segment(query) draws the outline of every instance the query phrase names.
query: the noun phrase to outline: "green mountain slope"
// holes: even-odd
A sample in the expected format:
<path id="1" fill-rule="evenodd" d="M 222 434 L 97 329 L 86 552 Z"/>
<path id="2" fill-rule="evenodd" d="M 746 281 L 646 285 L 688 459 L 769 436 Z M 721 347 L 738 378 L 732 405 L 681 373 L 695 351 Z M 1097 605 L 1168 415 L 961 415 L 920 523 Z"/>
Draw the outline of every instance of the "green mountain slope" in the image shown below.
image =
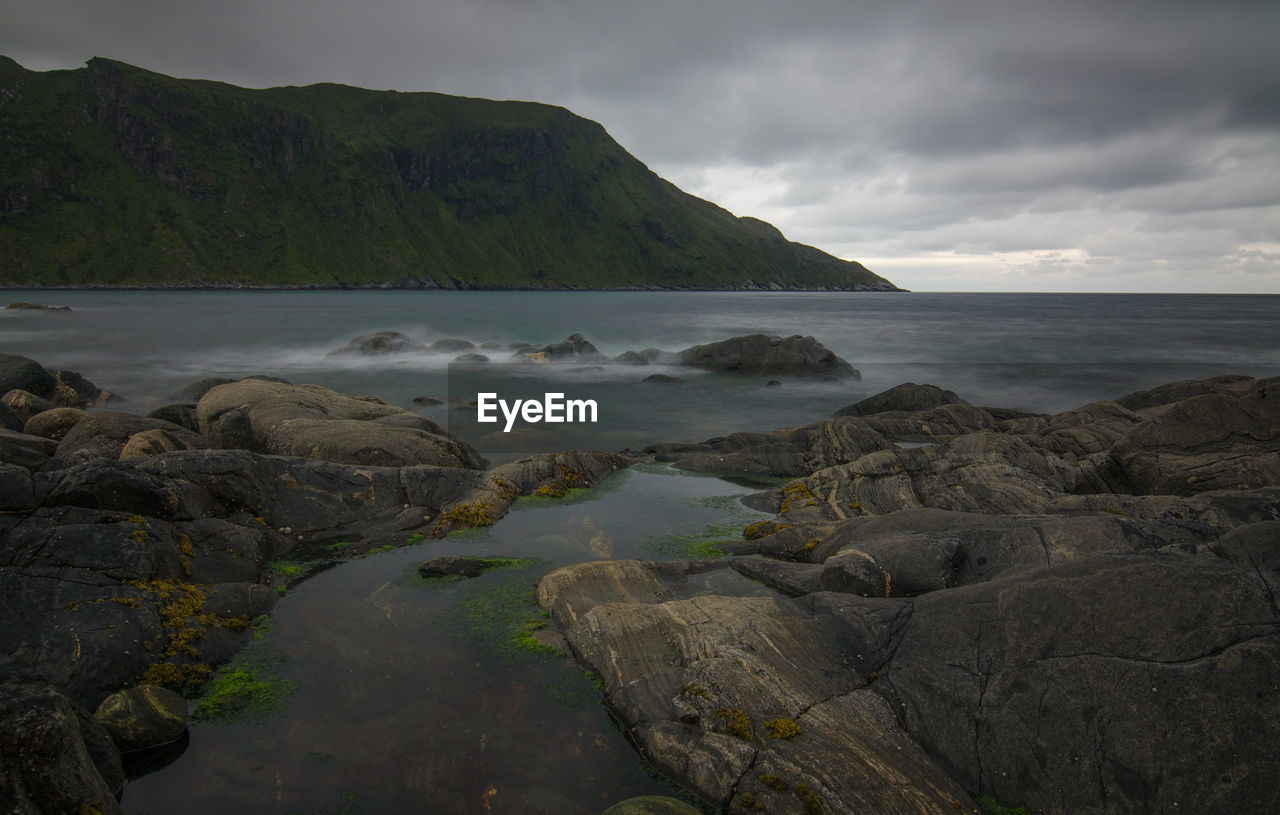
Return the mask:
<path id="1" fill-rule="evenodd" d="M 560 108 L 525 102 L 499 102 L 429 93 L 380 92 L 335 85 L 250 90 L 213 82 L 175 79 L 109 60 L 95 58 L 80 70 L 32 72 L 0 56 L 0 286 L 354 285 L 507 288 L 895 288 L 860 265 L 790 241 L 762 220 L 739 218 L 664 181 L 616 144 L 600 126 Z"/>

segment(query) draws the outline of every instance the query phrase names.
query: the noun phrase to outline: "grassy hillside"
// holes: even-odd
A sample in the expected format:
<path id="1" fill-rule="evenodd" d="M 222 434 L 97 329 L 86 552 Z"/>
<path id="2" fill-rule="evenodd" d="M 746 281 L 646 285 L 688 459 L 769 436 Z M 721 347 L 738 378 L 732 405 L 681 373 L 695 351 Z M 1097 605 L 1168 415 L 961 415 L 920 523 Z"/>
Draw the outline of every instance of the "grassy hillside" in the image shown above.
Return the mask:
<path id="1" fill-rule="evenodd" d="M 456 287 L 893 288 L 863 267 L 786 240 L 775 228 L 757 219 L 739 218 L 664 181 L 615 143 L 601 127 L 562 108 L 523 102 L 498 102 L 428 93 L 381 92 L 330 84 L 254 90 L 206 81 L 180 80 L 100 58 L 75 71 L 32 72 L 0 56 L 0 286 L 161 285 L 391 285 Z"/>

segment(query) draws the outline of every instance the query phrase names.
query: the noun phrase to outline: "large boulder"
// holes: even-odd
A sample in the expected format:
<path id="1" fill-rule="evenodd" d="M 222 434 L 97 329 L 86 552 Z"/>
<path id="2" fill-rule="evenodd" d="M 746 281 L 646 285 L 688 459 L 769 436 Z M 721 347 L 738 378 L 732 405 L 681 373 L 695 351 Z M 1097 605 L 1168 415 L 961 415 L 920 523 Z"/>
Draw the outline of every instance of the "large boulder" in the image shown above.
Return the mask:
<path id="1" fill-rule="evenodd" d="M 398 467 L 423 464 L 457 467 L 482 468 L 486 463 L 472 447 L 450 435 L 434 421 L 379 401 L 355 398 L 313 385 L 291 385 L 253 379 L 213 387 L 196 405 L 201 432 L 209 446 L 306 457 L 339 463 Z"/>
<path id="2" fill-rule="evenodd" d="M 45 398 L 51 397 L 57 385 L 57 377 L 34 360 L 18 354 L 0 353 L 0 394 L 16 389 L 26 391 Z"/>
<path id="3" fill-rule="evenodd" d="M 851 649 L 869 659 L 865 669 L 879 679 L 872 687 L 894 706 L 899 720 L 915 741 L 947 767 L 964 787 L 1042 813 L 1119 812 L 1151 813 L 1247 811 L 1272 798 L 1280 780 L 1280 766 L 1273 747 L 1280 732 L 1280 646 L 1275 605 L 1262 582 L 1222 559 L 1172 553 L 1103 556 L 1075 561 L 1013 578 L 927 594 L 912 600 L 876 600 L 840 595 L 812 595 L 814 613 L 830 612 L 850 623 Z"/>
<path id="4" fill-rule="evenodd" d="M 52 402 L 50 406 L 85 407 L 104 402 L 112 396 L 77 373 L 69 371 L 47 369 L 35 361 L 21 355 L 0 353 L 0 395 L 15 390 L 24 391 Z"/>
<path id="5" fill-rule="evenodd" d="M 1133 426 L 1111 449 L 1111 456 L 1135 493 L 1185 495 L 1212 490 L 1241 489 L 1280 484 L 1280 377 L 1249 382 L 1225 391 L 1202 394 L 1153 410 L 1145 420 Z"/>
<path id="6" fill-rule="evenodd" d="M 796 335 L 785 338 L 761 334 L 753 334 L 688 348 L 678 354 L 682 364 L 707 370 L 762 376 L 781 376 L 814 377 L 832 379 L 860 379 L 859 372 L 812 337 Z"/>
<path id="7" fill-rule="evenodd" d="M 58 463 L 65 466 L 81 463 L 94 458 L 119 458 L 130 442 L 136 435 L 149 431 L 161 431 L 175 449 L 198 449 L 204 445 L 201 437 L 177 425 L 158 419 L 153 419 L 116 411 L 101 411 L 89 413 L 69 429 L 59 442 L 55 456 Z"/>
<path id="8" fill-rule="evenodd" d="M 82 409 L 69 407 L 58 407 L 36 414 L 27 420 L 22 430 L 27 434 L 40 436 L 57 441 L 63 439 L 73 426 L 86 417 L 88 413 Z"/>
<path id="9" fill-rule="evenodd" d="M 15 388 L 4 393 L 0 398 L 14 416 L 24 424 L 37 414 L 54 409 L 56 405 L 49 399 L 27 390 L 19 388 Z"/>

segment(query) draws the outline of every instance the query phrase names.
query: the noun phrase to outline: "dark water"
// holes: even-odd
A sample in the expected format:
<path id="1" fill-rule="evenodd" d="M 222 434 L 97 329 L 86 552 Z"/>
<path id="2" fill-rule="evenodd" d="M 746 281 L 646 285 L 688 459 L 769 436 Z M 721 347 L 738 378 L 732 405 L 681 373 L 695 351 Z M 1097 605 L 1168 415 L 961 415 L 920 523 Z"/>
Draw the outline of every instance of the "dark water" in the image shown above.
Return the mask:
<path id="1" fill-rule="evenodd" d="M 623 401 L 631 410 L 609 418 L 636 431 L 624 445 L 704 437 L 732 430 L 765 430 L 815 421 L 844 405 L 904 381 L 925 381 L 953 389 L 973 403 L 1055 412 L 1172 380 L 1228 373 L 1263 375 L 1280 372 L 1280 296 L 1182 295 L 396 292 L 36 292 L 12 291 L 7 298 L 71 305 L 73 313 L 0 312 L 0 348 L 78 372 L 131 400 L 121 408 L 144 412 L 165 402 L 168 395 L 196 378 L 264 373 L 382 398 L 408 408 L 414 395 L 449 396 L 447 366 L 454 354 L 372 358 L 324 356 L 358 334 L 395 329 L 424 342 L 455 336 L 479 342 L 547 344 L 579 331 L 610 357 L 628 349 L 675 349 L 752 332 L 812 335 L 863 371 L 863 380 L 833 385 L 787 382 L 784 388 L 767 388 L 761 379 L 732 380 L 674 370 L 691 387 L 647 389 Z M 585 387 L 631 386 L 658 368 L 618 368 L 579 376 Z"/>
<path id="2" fill-rule="evenodd" d="M 0 349 L 80 373 L 127 399 L 119 408 L 143 413 L 195 378 L 265 373 L 383 399 L 413 410 L 413 396 L 466 397 L 448 374 L 449 354 L 374 358 L 324 356 L 360 333 L 395 329 L 425 343 L 443 337 L 546 344 L 580 331 L 606 354 L 656 347 L 667 351 L 752 332 L 812 335 L 863 371 L 862 381 L 766 387 L 764 381 L 668 370 L 686 381 L 671 387 L 638 381 L 658 369 L 621 367 L 550 377 L 556 387 L 611 394 L 608 427 L 592 428 L 582 446 L 609 448 L 800 425 L 902 381 L 929 382 L 953 389 L 972 402 L 1053 412 L 1177 379 L 1232 373 L 1280 374 L 1280 296 L 1104 295 L 296 292 L 8 292 L 8 299 L 71 305 L 73 313 L 0 312 Z M 197 724 L 186 752 L 172 765 L 129 784 L 123 804 L 128 813 L 596 813 L 622 797 L 665 792 L 610 721 L 589 678 L 568 663 L 504 646 L 508 624 L 538 612 L 527 601 L 536 579 L 555 565 L 596 559 L 679 556 L 688 537 L 732 536 L 754 516 L 735 502 L 747 486 L 650 467 L 622 473 L 568 502 L 525 499 L 498 526 L 353 561 L 311 577 L 281 601 L 272 631 L 250 649 L 273 657 L 299 691 L 278 715 L 256 724 Z M 413 564 L 444 553 L 511 555 L 536 562 L 453 585 L 427 585 L 414 578 Z M 708 590 L 737 593 L 765 590 L 725 571 Z M 502 459 L 503 439 L 471 440 Z"/>
<path id="3" fill-rule="evenodd" d="M 123 804 L 127 813 L 513 813 L 597 813 L 618 800 L 645 794 L 671 794 L 671 789 L 648 775 L 638 757 L 605 712 L 590 678 L 568 661 L 509 647 L 510 622 L 540 617 L 529 601 L 536 579 L 556 565 L 606 558 L 668 558 L 678 553 L 684 535 L 732 534 L 760 516 L 735 504 L 747 488 L 714 478 L 683 475 L 662 467 L 644 466 L 614 475 L 596 489 L 564 501 L 523 498 L 508 518 L 496 526 L 349 562 L 303 581 L 278 606 L 270 632 L 245 655 L 268 652 L 281 662 L 279 678 L 297 683 L 298 693 L 280 714 L 259 723 L 194 725 L 188 750 L 172 765 L 127 786 Z M 534 561 L 531 565 L 493 572 L 459 583 L 426 582 L 416 576 L 415 564 L 439 554 L 505 555 Z M 694 591 L 749 594 L 768 591 L 729 570 L 713 572 Z"/>

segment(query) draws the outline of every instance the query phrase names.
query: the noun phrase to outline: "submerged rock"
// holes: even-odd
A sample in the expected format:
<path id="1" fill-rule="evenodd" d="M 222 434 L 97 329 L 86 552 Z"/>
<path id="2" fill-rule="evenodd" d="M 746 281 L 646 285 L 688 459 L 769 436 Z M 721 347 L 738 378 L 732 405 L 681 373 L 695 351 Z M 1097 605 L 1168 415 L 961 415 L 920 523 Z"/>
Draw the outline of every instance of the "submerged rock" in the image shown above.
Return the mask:
<path id="1" fill-rule="evenodd" d="M 70 312 L 72 309 L 68 306 L 58 306 L 19 301 L 8 304 L 5 309 L 12 310 L 26 310 L 49 311 L 63 311 Z"/>
<path id="2" fill-rule="evenodd" d="M 493 566 L 482 558 L 466 556 L 442 556 L 422 562 L 418 568 L 419 574 L 424 577 L 459 576 L 465 578 L 476 577 Z"/>

